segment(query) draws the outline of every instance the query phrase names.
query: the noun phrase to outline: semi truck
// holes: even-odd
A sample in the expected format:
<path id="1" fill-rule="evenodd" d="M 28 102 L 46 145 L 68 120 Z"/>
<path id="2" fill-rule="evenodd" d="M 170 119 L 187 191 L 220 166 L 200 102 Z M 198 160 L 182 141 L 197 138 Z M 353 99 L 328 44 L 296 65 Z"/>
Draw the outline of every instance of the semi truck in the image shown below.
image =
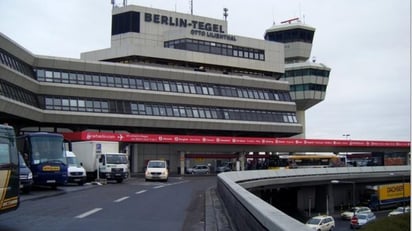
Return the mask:
<path id="1" fill-rule="evenodd" d="M 382 208 L 386 208 L 400 206 L 404 204 L 409 204 L 410 198 L 410 182 L 405 182 L 403 183 L 396 183 L 377 185 L 367 186 L 365 192 L 365 203 L 373 210 L 378 210 Z"/>
<path id="2" fill-rule="evenodd" d="M 86 171 L 87 179 L 92 181 L 95 180 L 105 179 L 110 180 L 115 180 L 120 183 L 129 176 L 129 164 L 127 154 L 119 152 L 119 142 L 101 141 L 82 141 L 78 142 L 71 142 L 71 149 L 76 155 L 78 159 L 83 165 Z"/>

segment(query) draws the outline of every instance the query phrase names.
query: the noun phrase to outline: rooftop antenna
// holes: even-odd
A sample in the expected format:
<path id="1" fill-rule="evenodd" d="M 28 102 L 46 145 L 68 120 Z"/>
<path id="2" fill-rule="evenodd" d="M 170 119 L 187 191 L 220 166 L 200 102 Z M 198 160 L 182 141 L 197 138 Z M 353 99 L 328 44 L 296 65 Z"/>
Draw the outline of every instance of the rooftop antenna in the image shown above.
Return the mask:
<path id="1" fill-rule="evenodd" d="M 127 0 L 123 0 L 123 7 L 127 6 Z"/>
<path id="2" fill-rule="evenodd" d="M 224 13 L 223 14 L 225 21 L 227 21 L 228 13 L 228 8 L 223 8 Z"/>
<path id="3" fill-rule="evenodd" d="M 112 8 L 116 7 L 115 6 L 115 0 L 111 0 Z"/>
<path id="4" fill-rule="evenodd" d="M 193 0 L 190 0 L 190 7 L 191 15 L 193 15 Z"/>

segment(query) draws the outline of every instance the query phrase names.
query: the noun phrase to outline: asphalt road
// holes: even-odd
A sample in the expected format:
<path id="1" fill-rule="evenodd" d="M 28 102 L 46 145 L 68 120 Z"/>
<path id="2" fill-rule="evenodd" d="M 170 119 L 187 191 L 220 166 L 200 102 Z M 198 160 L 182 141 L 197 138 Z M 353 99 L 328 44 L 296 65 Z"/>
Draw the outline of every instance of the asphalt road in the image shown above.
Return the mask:
<path id="1" fill-rule="evenodd" d="M 77 230 L 143 230 L 147 231 L 156 230 L 166 230 L 171 231 L 178 230 L 189 231 L 204 230 L 205 214 L 205 190 L 216 186 L 216 176 L 202 176 L 198 177 L 171 177 L 168 182 L 145 182 L 143 178 L 133 178 L 121 184 L 111 183 L 104 185 L 66 186 L 53 190 L 46 188 L 36 188 L 30 194 L 21 196 L 21 204 L 17 210 L 0 216 L 0 230 L 19 231 L 34 230 L 68 230 L 72 231 Z"/>

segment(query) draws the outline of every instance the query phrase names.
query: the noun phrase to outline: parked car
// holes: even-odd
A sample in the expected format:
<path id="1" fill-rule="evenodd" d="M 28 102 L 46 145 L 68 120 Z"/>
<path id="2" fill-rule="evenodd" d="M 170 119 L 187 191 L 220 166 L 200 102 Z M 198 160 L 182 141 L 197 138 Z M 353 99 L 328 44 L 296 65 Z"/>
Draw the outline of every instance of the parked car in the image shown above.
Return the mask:
<path id="1" fill-rule="evenodd" d="M 341 218 L 346 220 L 350 220 L 355 214 L 363 212 L 371 212 L 371 209 L 367 207 L 352 207 L 350 210 L 346 211 L 345 210 L 342 214 L 341 212 Z"/>
<path id="2" fill-rule="evenodd" d="M 216 172 L 218 173 L 232 171 L 232 163 L 228 162 L 227 162 L 222 165 L 217 167 Z"/>
<path id="3" fill-rule="evenodd" d="M 319 231 L 330 231 L 334 229 L 335 225 L 335 221 L 333 217 L 331 216 L 322 215 L 320 216 L 316 216 L 311 218 L 307 221 L 305 225 L 314 230 Z"/>
<path id="4" fill-rule="evenodd" d="M 210 172 L 209 167 L 206 165 L 195 165 L 191 170 L 191 174 L 209 174 Z"/>
<path id="5" fill-rule="evenodd" d="M 406 213 L 410 213 L 410 207 L 408 206 L 404 207 L 399 207 L 395 209 L 388 214 L 388 216 L 393 216 L 400 215 Z"/>
<path id="6" fill-rule="evenodd" d="M 20 181 L 20 189 L 21 189 L 23 193 L 29 193 L 32 187 L 33 181 L 33 176 L 31 171 L 26 164 L 24 159 L 20 153 L 19 155 L 19 169 L 20 173 L 19 177 Z"/>
<path id="7" fill-rule="evenodd" d="M 357 213 L 351 218 L 351 222 L 350 226 L 352 229 L 355 228 L 360 228 L 370 222 L 376 219 L 376 217 L 374 213 L 372 212 L 359 212 L 361 213 Z"/>
<path id="8" fill-rule="evenodd" d="M 75 183 L 81 186 L 85 183 L 87 178 L 86 174 L 86 170 L 83 168 L 82 163 L 79 162 L 74 153 L 70 151 L 66 151 L 66 157 L 68 165 L 68 182 L 73 183 Z"/>
<path id="9" fill-rule="evenodd" d="M 150 160 L 147 165 L 145 173 L 145 179 L 146 181 L 151 180 L 162 180 L 167 182 L 168 180 L 169 173 L 168 169 L 168 165 L 166 161 L 164 160 Z"/>

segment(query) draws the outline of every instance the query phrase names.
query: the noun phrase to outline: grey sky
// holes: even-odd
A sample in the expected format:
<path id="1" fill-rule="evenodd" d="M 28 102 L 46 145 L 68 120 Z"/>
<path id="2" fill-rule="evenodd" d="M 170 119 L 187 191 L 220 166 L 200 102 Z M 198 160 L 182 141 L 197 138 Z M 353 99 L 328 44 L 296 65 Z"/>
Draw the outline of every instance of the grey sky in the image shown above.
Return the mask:
<path id="1" fill-rule="evenodd" d="M 332 68 L 325 100 L 307 111 L 306 115 L 307 131 L 307 138 L 318 138 L 343 139 L 342 134 L 350 134 L 350 139 L 387 140 L 410 140 L 411 124 L 410 64 L 411 48 L 410 1 L 404 0 L 291 0 L 268 0 L 250 1 L 228 0 L 193 0 L 195 14 L 215 18 L 223 18 L 223 7 L 229 8 L 229 34 L 263 39 L 264 32 L 274 23 L 299 16 L 307 24 L 316 28 L 312 54 L 320 62 Z M 0 31 L 34 54 L 65 57 L 79 58 L 81 52 L 110 47 L 111 15 L 110 0 L 74 0 L 66 1 L 44 0 L 0 0 Z M 189 0 L 128 0 L 128 4 L 134 4 L 186 13 L 190 13 Z M 117 0 L 118 5 L 123 0 Z"/>

